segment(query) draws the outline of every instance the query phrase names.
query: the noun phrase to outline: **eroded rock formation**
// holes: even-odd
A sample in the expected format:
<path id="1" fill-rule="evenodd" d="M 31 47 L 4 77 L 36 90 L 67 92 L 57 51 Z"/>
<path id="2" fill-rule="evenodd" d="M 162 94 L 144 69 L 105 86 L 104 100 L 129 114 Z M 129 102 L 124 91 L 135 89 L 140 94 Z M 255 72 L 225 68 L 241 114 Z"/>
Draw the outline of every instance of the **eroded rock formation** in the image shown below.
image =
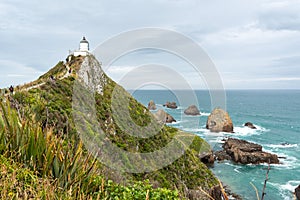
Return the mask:
<path id="1" fill-rule="evenodd" d="M 148 102 L 148 109 L 151 110 L 156 110 L 156 105 L 154 101 L 153 100 L 150 100 L 149 104 Z"/>
<path id="2" fill-rule="evenodd" d="M 175 109 L 177 108 L 176 102 L 166 102 L 166 104 L 162 105 L 168 108 Z"/>
<path id="3" fill-rule="evenodd" d="M 228 113 L 225 111 L 219 108 L 217 108 L 212 111 L 212 112 L 208 117 L 206 124 L 206 128 L 208 129 L 212 132 L 233 132 L 233 124 L 231 119 Z"/>
<path id="4" fill-rule="evenodd" d="M 176 121 L 171 115 L 167 113 L 163 110 L 158 110 L 154 115 L 157 120 L 161 123 L 169 123 L 176 122 Z"/>
<path id="5" fill-rule="evenodd" d="M 192 105 L 190 106 L 186 109 L 185 108 L 184 113 L 187 115 L 191 115 L 195 116 L 196 115 L 200 115 L 200 112 L 198 108 L 196 107 L 198 106 Z"/>
<path id="6" fill-rule="evenodd" d="M 277 155 L 269 153 L 262 151 L 262 146 L 254 143 L 251 143 L 247 141 L 234 138 L 228 138 L 223 145 L 223 150 L 221 151 L 215 152 L 215 155 L 217 160 L 222 160 L 226 159 L 231 160 L 237 163 L 246 164 L 251 164 L 249 163 L 255 164 L 264 163 L 279 164 L 279 160 Z"/>

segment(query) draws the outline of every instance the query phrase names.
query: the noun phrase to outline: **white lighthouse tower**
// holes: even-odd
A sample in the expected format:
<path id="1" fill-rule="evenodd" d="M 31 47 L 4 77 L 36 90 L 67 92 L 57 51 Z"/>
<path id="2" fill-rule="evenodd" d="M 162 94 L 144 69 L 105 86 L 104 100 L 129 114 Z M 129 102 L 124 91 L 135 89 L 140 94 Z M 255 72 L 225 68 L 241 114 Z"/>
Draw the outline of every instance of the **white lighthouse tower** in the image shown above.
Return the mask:
<path id="1" fill-rule="evenodd" d="M 87 56 L 89 52 L 89 43 L 83 35 L 83 38 L 80 42 L 79 46 L 79 50 L 75 51 L 74 52 L 74 56 Z"/>

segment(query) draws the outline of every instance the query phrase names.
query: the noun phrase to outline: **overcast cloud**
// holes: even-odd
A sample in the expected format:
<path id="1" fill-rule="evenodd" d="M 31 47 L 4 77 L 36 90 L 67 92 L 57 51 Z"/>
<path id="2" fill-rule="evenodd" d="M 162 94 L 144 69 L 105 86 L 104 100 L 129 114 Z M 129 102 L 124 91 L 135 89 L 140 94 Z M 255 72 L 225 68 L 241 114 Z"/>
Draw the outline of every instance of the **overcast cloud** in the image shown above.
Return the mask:
<path id="1" fill-rule="evenodd" d="M 260 0 L 242 1 L 234 0 L 222 1 L 174 0 L 132 1 L 118 0 L 111 1 L 91 0 L 86 2 L 70 0 L 62 1 L 55 0 L 47 1 L 39 1 L 1 0 L 0 5 L 0 86 L 5 87 L 31 81 L 48 70 L 60 60 L 64 60 L 67 56 L 69 50 L 77 49 L 83 34 L 89 40 L 91 49 L 116 34 L 133 29 L 148 27 L 164 28 L 174 30 L 188 36 L 200 45 L 206 52 L 214 63 L 220 74 L 226 89 L 300 89 L 300 0 Z M 130 54 L 119 59 L 107 71 L 112 78 L 117 81 L 136 66 L 151 63 L 157 63 L 172 66 L 196 88 L 204 88 L 206 84 L 197 77 L 191 67 L 169 54 L 159 52 L 143 51 Z"/>

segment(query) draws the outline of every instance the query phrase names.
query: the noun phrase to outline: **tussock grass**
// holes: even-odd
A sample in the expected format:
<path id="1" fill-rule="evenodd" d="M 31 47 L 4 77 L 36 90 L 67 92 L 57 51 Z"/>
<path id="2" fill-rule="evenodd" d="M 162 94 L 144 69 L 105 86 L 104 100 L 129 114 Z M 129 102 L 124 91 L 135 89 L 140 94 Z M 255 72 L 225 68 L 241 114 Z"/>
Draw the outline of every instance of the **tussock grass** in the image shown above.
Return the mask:
<path id="1" fill-rule="evenodd" d="M 118 184 L 110 180 L 106 180 L 101 174 L 99 168 L 99 164 L 93 156 L 85 151 L 81 141 L 73 137 L 66 140 L 53 133 L 52 128 L 43 130 L 38 122 L 35 121 L 34 116 L 27 115 L 25 118 L 21 118 L 17 111 L 11 108 L 9 101 L 5 103 L 0 102 L 0 168 L 1 172 L 0 181 L 0 199 L 100 199 L 178 199 L 178 192 L 162 188 L 154 189 L 148 181 L 143 181 L 135 182 L 128 186 Z"/>

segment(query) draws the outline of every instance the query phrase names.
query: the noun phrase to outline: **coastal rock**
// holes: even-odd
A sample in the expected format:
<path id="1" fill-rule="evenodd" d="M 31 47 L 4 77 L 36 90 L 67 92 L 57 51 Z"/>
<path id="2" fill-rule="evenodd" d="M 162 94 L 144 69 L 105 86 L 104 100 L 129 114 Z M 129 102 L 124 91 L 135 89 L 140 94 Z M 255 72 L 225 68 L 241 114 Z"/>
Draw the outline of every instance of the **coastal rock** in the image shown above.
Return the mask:
<path id="1" fill-rule="evenodd" d="M 195 105 L 193 105 L 189 106 L 186 110 L 185 108 L 184 113 L 187 115 L 191 115 L 195 116 L 196 115 L 200 115 L 200 111 L 199 110 Z"/>
<path id="2" fill-rule="evenodd" d="M 247 122 L 243 125 L 245 126 L 252 129 L 258 129 L 252 124 L 254 123 L 248 122 Z"/>
<path id="3" fill-rule="evenodd" d="M 221 185 L 217 185 L 213 187 L 212 187 L 209 192 L 210 196 L 215 200 L 222 200 L 227 198 L 225 197 L 224 196 L 222 190 L 220 186 Z M 238 200 L 242 200 L 241 196 L 238 195 L 232 192 L 227 186 L 222 183 L 222 185 L 227 197 L 230 199 Z"/>
<path id="4" fill-rule="evenodd" d="M 223 151 L 218 151 L 215 155 L 218 160 L 229 159 L 237 163 L 246 164 L 255 164 L 264 163 L 279 164 L 279 160 L 277 156 L 277 155 L 269 153 L 262 151 L 262 146 L 254 143 L 251 143 L 247 141 L 233 138 L 228 138 L 223 145 Z"/>
<path id="5" fill-rule="evenodd" d="M 209 191 L 211 197 L 215 200 L 220 200 L 224 199 L 222 197 L 222 191 L 220 186 L 218 185 L 216 186 L 212 188 L 211 187 L 210 193 Z"/>
<path id="6" fill-rule="evenodd" d="M 217 108 L 212 111 L 212 112 L 208 117 L 206 124 L 206 128 L 208 129 L 212 132 L 233 132 L 233 124 L 231 119 L 228 113 L 225 111 L 219 108 Z"/>
<path id="7" fill-rule="evenodd" d="M 222 150 L 214 152 L 215 158 L 216 160 L 220 161 L 227 160 L 231 160 L 231 156 L 226 153 L 226 151 Z"/>
<path id="8" fill-rule="evenodd" d="M 203 153 L 199 154 L 199 157 L 201 161 L 202 162 L 207 165 L 211 165 L 214 164 L 214 156 L 212 151 L 207 151 L 209 152 L 201 152 Z"/>
<path id="9" fill-rule="evenodd" d="M 300 200 L 300 184 L 295 190 L 295 195 L 297 200 Z"/>
<path id="10" fill-rule="evenodd" d="M 149 100 L 151 101 L 148 103 L 148 109 L 151 110 L 156 110 L 156 105 L 153 100 Z"/>
<path id="11" fill-rule="evenodd" d="M 166 104 L 162 105 L 168 108 L 175 109 L 177 108 L 176 102 L 166 102 Z"/>
<path id="12" fill-rule="evenodd" d="M 157 120 L 161 123 L 169 123 L 176 122 L 176 121 L 171 115 L 167 113 L 163 110 L 162 111 L 161 109 L 157 111 L 154 115 Z"/>

